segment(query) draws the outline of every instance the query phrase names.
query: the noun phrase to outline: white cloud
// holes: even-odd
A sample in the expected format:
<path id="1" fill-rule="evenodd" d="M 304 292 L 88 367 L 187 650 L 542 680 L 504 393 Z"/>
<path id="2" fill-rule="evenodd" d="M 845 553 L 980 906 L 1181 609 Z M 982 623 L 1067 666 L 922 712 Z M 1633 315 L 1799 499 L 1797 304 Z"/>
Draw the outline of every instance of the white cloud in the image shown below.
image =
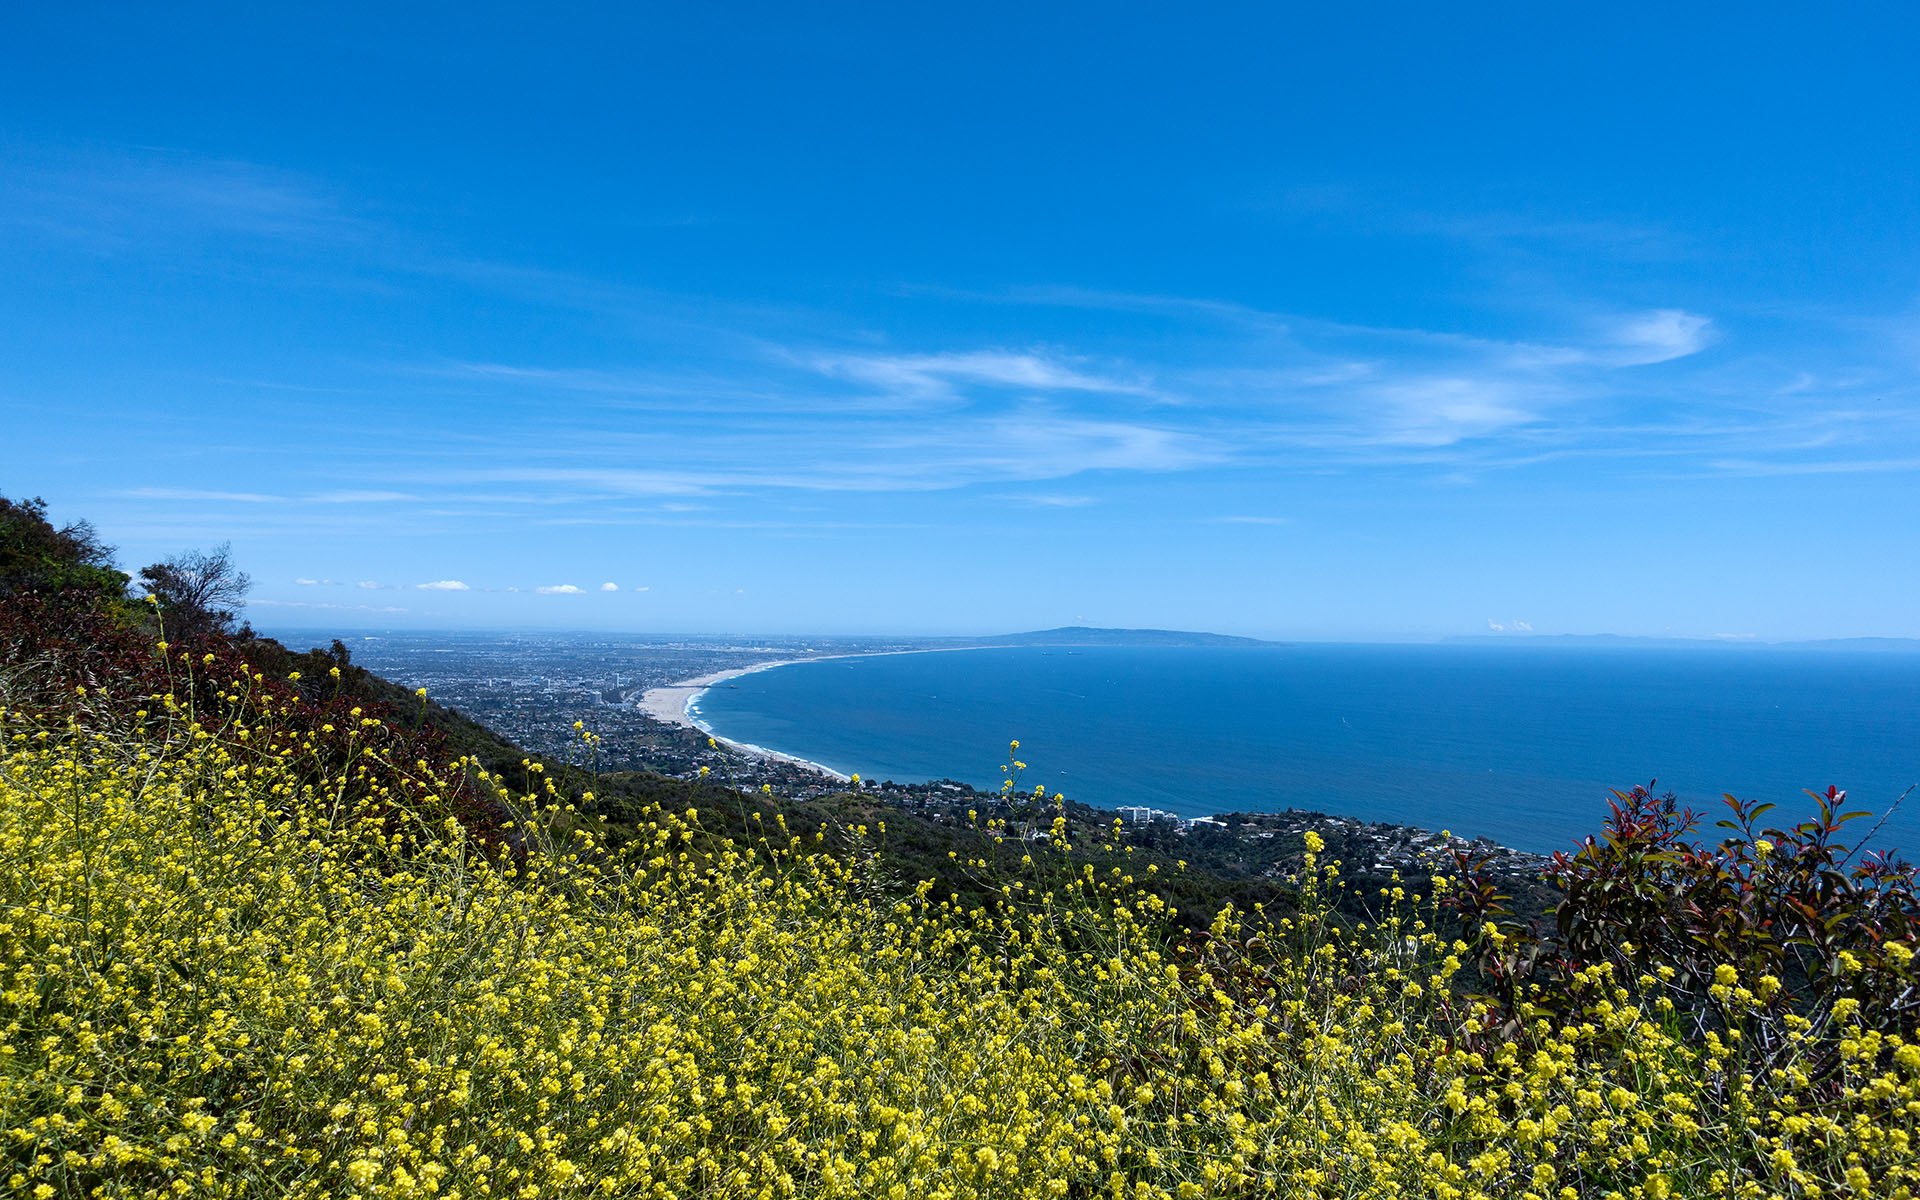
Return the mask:
<path id="1" fill-rule="evenodd" d="M 1708 464 L 1714 471 L 1753 476 L 1777 476 L 1876 473 L 1887 472 L 1897 473 L 1920 472 L 1920 457 L 1889 459 L 1836 460 L 1822 461 L 1770 461 L 1727 459 L 1714 461 Z"/>
<path id="2" fill-rule="evenodd" d="M 292 581 L 295 585 L 304 586 L 317 586 L 321 584 L 321 580 L 309 578 L 297 578 Z"/>
<path id="3" fill-rule="evenodd" d="M 704 494 L 713 490 L 717 483 L 715 475 L 689 471 L 676 472 L 616 467 L 521 467 L 515 466 L 464 472 L 450 472 L 438 477 L 444 482 L 490 484 L 507 482 L 563 484 L 626 496 L 650 496 Z"/>
<path id="4" fill-rule="evenodd" d="M 269 494 L 161 487 L 142 487 L 123 491 L 121 495 L 143 499 L 196 502 L 266 503 L 278 503 L 284 498 Z"/>
<path id="5" fill-rule="evenodd" d="M 418 496 L 396 491 L 344 490 L 323 493 L 313 496 L 312 500 L 317 503 L 338 504 L 395 502 L 417 500 Z"/>
<path id="6" fill-rule="evenodd" d="M 650 591 L 650 587 L 642 585 L 644 586 L 637 586 L 631 590 L 637 592 L 646 592 Z"/>
<path id="7" fill-rule="evenodd" d="M 571 584 L 540 586 L 534 589 L 537 594 L 550 595 L 575 595 L 584 594 L 583 589 Z"/>
<path id="8" fill-rule="evenodd" d="M 361 580 L 356 585 L 358 588 L 368 590 L 381 590 L 394 586 L 371 580 Z"/>
<path id="9" fill-rule="evenodd" d="M 618 592 L 620 589 L 618 584 L 613 582 L 604 582 L 599 589 L 602 592 L 607 593 Z"/>
<path id="10" fill-rule="evenodd" d="M 968 298 L 974 302 L 1114 308 L 1137 315 L 1141 334 L 1122 343 L 1093 331 L 1086 347 L 880 352 L 864 344 L 754 342 L 763 351 L 674 367 L 671 378 L 616 364 L 460 366 L 463 386 L 544 406 L 557 388 L 597 393 L 591 401 L 561 407 L 538 446 L 479 438 L 459 457 L 402 466 L 381 481 L 440 500 L 467 490 L 498 504 L 543 506 L 557 523 L 589 518 L 612 526 L 645 523 L 639 510 L 606 503 L 631 498 L 655 513 L 722 512 L 771 492 L 929 492 L 985 485 L 1005 502 L 1064 509 L 1099 501 L 1118 475 L 1230 467 L 1298 472 L 1413 467 L 1431 482 L 1480 480 L 1568 455 L 1723 459 L 1722 472 L 1900 469 L 1909 445 L 1888 446 L 1885 466 L 1849 466 L 1844 448 L 1823 454 L 1837 465 L 1782 468 L 1763 462 L 1784 448 L 1858 429 L 1808 412 L 1815 401 L 1775 399 L 1779 380 L 1804 377 L 1804 364 L 1748 358 L 1687 365 L 1685 386 L 1655 387 L 1644 368 L 1697 355 L 1717 334 L 1711 318 L 1673 306 L 1627 311 L 1574 300 L 1547 306 L 1506 337 L 1428 329 L 1361 326 L 1181 298 L 1062 293 Z M 1862 404 L 1880 380 L 1837 383 L 1818 399 L 1830 409 Z M 641 406 L 664 415 L 640 423 L 614 415 Z M 725 420 L 716 420 L 707 398 L 724 393 Z"/>
<path id="11" fill-rule="evenodd" d="M 418 590 L 445 591 L 467 591 L 471 590 L 470 586 L 462 581 L 449 579 L 423 583 L 415 585 Z"/>
<path id="12" fill-rule="evenodd" d="M 1142 381 L 1092 375 L 1057 359 L 1038 354 L 986 350 L 969 352 L 870 356 L 849 355 L 817 357 L 809 364 L 822 373 L 875 385 L 906 399 L 957 399 L 956 382 L 1030 391 L 1071 391 L 1150 396 L 1153 390 Z"/>
<path id="13" fill-rule="evenodd" d="M 1230 456 L 1226 448 L 1210 437 L 1164 426 L 1133 422 L 1030 412 L 991 422 L 972 435 L 974 444 L 962 441 L 954 447 L 962 462 L 982 474 L 1000 473 L 1005 478 L 1048 479 L 1095 469 L 1118 470 L 1171 471 L 1218 462 Z M 973 450 L 971 461 L 962 456 Z"/>
<path id="14" fill-rule="evenodd" d="M 1663 362 L 1695 354 L 1708 345 L 1712 337 L 1711 322 L 1708 318 L 1676 309 L 1664 309 L 1648 312 L 1622 321 L 1616 328 L 1612 339 L 1617 348 L 1610 360 L 1621 365 L 1642 365 Z"/>
<path id="15" fill-rule="evenodd" d="M 1064 508 L 1083 507 L 1094 503 L 1094 498 L 1086 495 L 1036 493 L 1032 494 L 1010 493 L 999 498 L 1012 502 L 1027 504 L 1039 507 L 1051 507 Z"/>
<path id="16" fill-rule="evenodd" d="M 1533 628 L 1528 622 L 1515 620 L 1503 623 L 1488 619 L 1488 629 L 1493 632 L 1513 632 L 1528 633 L 1533 632 Z"/>
<path id="17" fill-rule="evenodd" d="M 1386 407 L 1375 437 L 1387 443 L 1420 446 L 1445 446 L 1537 420 L 1539 415 L 1521 396 L 1518 388 L 1504 381 L 1467 377 L 1434 377 L 1411 379 L 1377 388 L 1373 393 Z"/>
<path id="18" fill-rule="evenodd" d="M 697 463 L 703 450 L 711 456 L 704 470 L 660 471 L 596 465 L 522 465 L 439 473 L 440 482 L 545 485 L 545 498 L 555 502 L 613 495 L 642 498 L 674 493 L 697 494 L 768 488 L 814 491 L 931 491 L 978 483 L 1047 481 L 1091 470 L 1168 471 L 1227 460 L 1230 451 L 1206 435 L 1158 423 L 1080 415 L 1027 406 L 1013 412 L 957 415 L 944 420 L 864 422 L 851 431 L 828 421 L 730 426 L 724 444 L 694 445 L 681 456 Z M 593 437 L 597 454 L 626 444 L 602 432 Z"/>
<path id="19" fill-rule="evenodd" d="M 102 250 L 123 252 L 199 244 L 209 233 L 308 243 L 335 243 L 356 238 L 365 228 L 309 176 L 240 161 L 198 158 L 153 149 L 116 154 L 83 154 L 60 164 L 23 163 L 11 205 L 21 218 L 40 228 Z"/>

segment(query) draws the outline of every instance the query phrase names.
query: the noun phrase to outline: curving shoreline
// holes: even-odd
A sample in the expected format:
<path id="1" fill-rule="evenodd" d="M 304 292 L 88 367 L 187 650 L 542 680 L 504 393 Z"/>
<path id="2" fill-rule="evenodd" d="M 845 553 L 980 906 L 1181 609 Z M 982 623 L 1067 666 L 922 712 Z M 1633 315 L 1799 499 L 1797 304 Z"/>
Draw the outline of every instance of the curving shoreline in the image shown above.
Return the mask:
<path id="1" fill-rule="evenodd" d="M 773 660 L 744 667 L 717 671 L 646 691 L 637 705 L 640 709 L 655 720 L 696 730 L 717 742 L 748 755 L 788 764 L 822 774 L 840 782 L 850 782 L 850 776 L 813 761 L 719 735 L 694 715 L 698 699 L 711 687 L 742 676 L 783 666 L 859 655 L 824 655 L 806 658 Z"/>
<path id="2" fill-rule="evenodd" d="M 688 709 L 701 693 L 711 687 L 735 678 L 780 666 L 819 660 L 815 658 L 773 660 L 744 667 L 718 671 L 647 690 L 638 702 L 638 707 L 649 716 L 664 723 L 705 730 L 689 714 Z"/>
<path id="3" fill-rule="evenodd" d="M 775 660 L 714 672 L 645 691 L 637 705 L 640 709 L 655 720 L 695 730 L 735 750 L 749 755 L 796 766 L 825 775 L 840 782 L 850 782 L 851 776 L 814 761 L 718 735 L 695 715 L 699 698 L 710 688 L 739 677 L 783 666 L 843 659 L 913 654 L 943 653 L 994 648 L 977 646 L 956 646 L 833 654 Z"/>

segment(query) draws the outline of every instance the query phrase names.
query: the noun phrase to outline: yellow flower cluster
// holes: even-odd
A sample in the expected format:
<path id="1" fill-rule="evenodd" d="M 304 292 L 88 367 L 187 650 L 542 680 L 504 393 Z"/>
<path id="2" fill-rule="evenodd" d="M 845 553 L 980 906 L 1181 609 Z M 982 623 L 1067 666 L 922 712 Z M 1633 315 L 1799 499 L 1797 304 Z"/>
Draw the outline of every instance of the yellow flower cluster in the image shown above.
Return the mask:
<path id="1" fill-rule="evenodd" d="M 1340 934 L 1321 897 L 1332 868 L 1307 862 L 1298 913 L 1258 928 L 1226 912 L 1203 952 L 1172 950 L 1158 896 L 1066 863 L 1072 887 L 1022 891 L 995 910 L 967 910 L 922 888 L 901 900 L 776 823 L 748 850 L 702 836 L 693 814 L 651 813 L 653 834 L 619 853 L 546 838 L 556 812 L 522 796 L 516 853 L 479 846 L 451 821 L 407 820 L 389 796 L 351 803 L 344 779 L 316 777 L 217 737 L 179 739 L 164 749 L 71 722 L 52 727 L 0 712 L 0 1184 L 24 1196 L 602 1197 L 1343 1197 L 1909 1196 L 1920 1179 L 1912 1138 L 1920 1112 L 1920 1046 L 1844 1028 L 1779 1047 L 1741 1042 L 1738 980 L 1729 981 L 1727 1034 L 1695 1044 L 1636 988 L 1595 975 L 1609 1008 L 1594 1024 L 1495 1031 L 1455 994 L 1456 950 L 1406 910 L 1359 934 Z M 454 786 L 416 763 L 413 777 L 427 792 Z"/>

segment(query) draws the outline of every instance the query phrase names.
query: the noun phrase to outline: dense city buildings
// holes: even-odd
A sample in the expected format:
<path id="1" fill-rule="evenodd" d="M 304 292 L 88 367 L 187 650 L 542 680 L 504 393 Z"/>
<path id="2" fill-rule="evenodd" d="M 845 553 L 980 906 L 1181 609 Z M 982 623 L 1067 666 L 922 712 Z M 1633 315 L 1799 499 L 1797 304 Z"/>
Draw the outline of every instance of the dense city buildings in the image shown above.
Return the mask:
<path id="1" fill-rule="evenodd" d="M 597 735 L 597 765 L 603 770 L 646 770 L 685 778 L 704 768 L 744 786 L 770 785 L 794 797 L 845 789 L 836 777 L 714 745 L 699 730 L 654 719 L 639 708 L 647 690 L 709 674 L 777 660 L 919 648 L 925 644 L 900 639 L 661 637 L 635 635 L 479 633 L 465 632 L 363 634 L 345 641 L 353 662 L 408 688 L 424 687 L 435 700 L 468 716 L 528 750 L 562 759 L 581 760 L 586 753 L 574 723 Z M 327 646 L 333 634 L 275 631 L 290 647 Z"/>

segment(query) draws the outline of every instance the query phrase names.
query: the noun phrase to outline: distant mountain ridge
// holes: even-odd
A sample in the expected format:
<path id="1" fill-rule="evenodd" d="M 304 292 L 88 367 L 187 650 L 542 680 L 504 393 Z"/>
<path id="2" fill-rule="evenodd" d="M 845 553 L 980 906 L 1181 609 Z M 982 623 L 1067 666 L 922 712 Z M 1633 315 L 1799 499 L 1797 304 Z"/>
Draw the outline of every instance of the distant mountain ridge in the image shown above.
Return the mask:
<path id="1" fill-rule="evenodd" d="M 1154 629 L 1128 629 L 1075 626 L 967 640 L 972 644 L 990 646 L 1270 646 L 1281 644 L 1248 637 L 1200 632 Z"/>

